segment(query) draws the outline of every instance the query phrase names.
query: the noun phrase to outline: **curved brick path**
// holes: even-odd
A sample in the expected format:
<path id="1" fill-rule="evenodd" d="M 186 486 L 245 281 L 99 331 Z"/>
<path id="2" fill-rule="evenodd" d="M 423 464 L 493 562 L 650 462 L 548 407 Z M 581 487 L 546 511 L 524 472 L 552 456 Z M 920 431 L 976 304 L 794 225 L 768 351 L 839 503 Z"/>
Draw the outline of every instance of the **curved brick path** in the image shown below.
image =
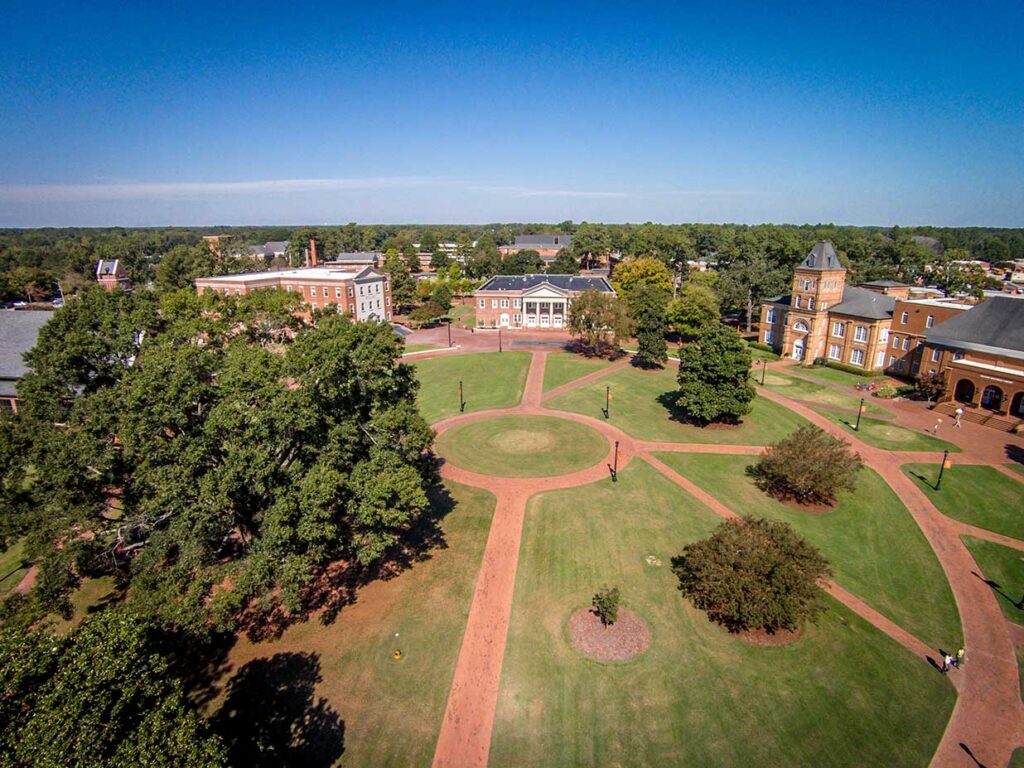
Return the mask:
<path id="1" fill-rule="evenodd" d="M 868 466 L 876 470 L 900 497 L 930 542 L 949 580 L 960 612 L 970 662 L 950 678 L 959 690 L 957 704 L 931 764 L 936 768 L 977 765 L 962 747 L 967 746 L 980 762 L 992 766 L 1006 765 L 1013 749 L 1024 741 L 1024 709 L 1019 694 L 1014 639 L 1018 637 L 1003 618 L 991 590 L 971 572 L 979 569 L 958 537 L 964 532 L 1024 550 L 1024 543 L 944 517 L 898 468 L 905 461 L 937 460 L 941 454 L 907 452 L 895 454 L 866 445 L 808 407 L 761 388 L 762 395 L 790 409 L 834 435 L 852 442 Z M 533 494 L 599 481 L 607 476 L 611 452 L 605 462 L 571 474 L 544 478 L 509 478 L 485 476 L 448 464 L 441 465 L 442 476 L 462 483 L 488 489 L 498 498 L 434 756 L 434 766 L 485 766 L 488 759 L 513 596 L 526 503 Z M 685 444 L 637 440 L 600 419 L 544 408 L 541 402 L 627 365 L 624 360 L 543 394 L 543 377 L 547 351 L 534 351 L 521 405 L 516 407 L 454 416 L 433 425 L 438 434 L 458 424 L 505 414 L 553 415 L 587 424 L 619 444 L 619 467 L 626 467 L 635 456 L 644 460 L 722 517 L 735 518 L 736 513 L 652 455 L 656 450 L 755 455 L 762 450 L 760 446 Z M 835 598 L 922 659 L 936 659 L 938 652 L 832 581 L 822 585 Z M 985 461 L 969 452 L 957 459 L 971 464 Z"/>

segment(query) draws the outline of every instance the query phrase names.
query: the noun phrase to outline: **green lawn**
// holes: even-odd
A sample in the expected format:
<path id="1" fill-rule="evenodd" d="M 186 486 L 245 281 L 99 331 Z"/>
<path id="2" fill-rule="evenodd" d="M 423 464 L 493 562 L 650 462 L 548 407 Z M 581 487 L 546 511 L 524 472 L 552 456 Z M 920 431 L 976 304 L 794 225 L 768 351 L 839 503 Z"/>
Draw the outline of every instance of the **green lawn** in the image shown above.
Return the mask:
<path id="1" fill-rule="evenodd" d="M 878 474 L 867 468 L 860 473 L 856 493 L 843 493 L 835 509 L 823 514 L 795 510 L 762 493 L 745 474 L 745 467 L 754 462 L 751 457 L 663 453 L 657 457 L 740 514 L 752 514 L 786 521 L 822 551 L 831 563 L 835 581 L 934 648 L 958 647 L 962 634 L 954 598 L 935 554 L 908 511 Z"/>
<path id="2" fill-rule="evenodd" d="M 70 595 L 73 611 L 73 615 L 69 620 L 55 615 L 48 618 L 53 628 L 58 634 L 64 634 L 79 626 L 87 616 L 118 597 L 115 585 L 115 581 L 111 575 L 97 578 L 84 579 L 76 590 Z"/>
<path id="3" fill-rule="evenodd" d="M 494 497 L 485 491 L 447 483 L 456 506 L 441 522 L 447 546 L 433 550 L 429 559 L 388 580 L 373 582 L 360 591 L 356 604 L 344 608 L 333 623 L 324 625 L 315 619 L 289 628 L 280 639 L 254 645 L 243 637 L 232 651 L 229 659 L 232 675 L 254 660 L 264 659 L 285 669 L 286 654 L 311 654 L 322 678 L 315 691 L 344 722 L 344 765 L 358 766 L 430 766 L 495 503 Z M 275 701 L 249 701 L 248 706 L 262 708 L 289 701 L 287 693 L 275 695 Z M 404 654 L 399 662 L 391 656 L 396 648 Z M 285 692 L 291 679 L 279 681 Z"/>
<path id="4" fill-rule="evenodd" d="M 961 536 L 962 540 L 969 550 L 977 563 L 983 576 L 992 583 L 990 585 L 1005 616 L 1018 624 L 1024 624 L 1024 552 L 989 541 L 970 536 Z"/>
<path id="5" fill-rule="evenodd" d="M 972 525 L 1019 539 L 1024 540 L 1024 489 L 1020 483 L 1004 475 L 992 467 L 977 465 L 955 465 L 943 473 L 941 491 L 935 491 L 934 485 L 939 469 L 938 464 L 919 464 L 905 464 L 902 468 L 943 514 Z"/>
<path id="6" fill-rule="evenodd" d="M 29 569 L 24 564 L 24 539 L 15 542 L 5 551 L 0 554 L 0 598 L 4 597 L 16 588 Z"/>
<path id="7" fill-rule="evenodd" d="M 514 406 L 520 402 L 531 359 L 530 352 L 516 352 L 461 354 L 408 362 L 414 366 L 421 385 L 418 401 L 421 412 L 429 424 L 459 413 L 458 381 L 463 381 L 466 412 Z"/>
<path id="8" fill-rule="evenodd" d="M 453 325 L 466 329 L 475 327 L 476 320 L 475 315 L 476 307 L 472 303 L 468 304 L 454 305 L 448 314 L 452 319 Z"/>
<path id="9" fill-rule="evenodd" d="M 590 467 L 606 457 L 609 450 L 608 440 L 599 432 L 580 423 L 549 416 L 500 416 L 490 419 L 459 425 L 443 433 L 436 442 L 436 452 L 458 467 L 488 475 L 518 477 L 533 477 L 559 475 Z"/>
<path id="10" fill-rule="evenodd" d="M 861 418 L 859 431 L 854 430 L 856 416 L 827 410 L 820 408 L 813 408 L 819 413 L 839 425 L 852 435 L 859 437 L 863 442 L 878 448 L 893 451 L 921 451 L 940 452 L 947 449 L 952 453 L 958 453 L 962 450 L 954 444 L 919 431 L 902 427 L 892 423 L 865 416 Z"/>
<path id="11" fill-rule="evenodd" d="M 669 564 L 685 543 L 708 534 L 719 519 L 639 460 L 621 472 L 618 484 L 602 483 L 541 495 L 528 507 L 490 758 L 490 766 L 656 766 L 805 766 L 926 766 L 940 739 L 955 700 L 954 688 L 937 672 L 834 601 L 818 624 L 807 628 L 799 640 L 783 648 L 756 647 L 730 636 L 682 599 Z M 564 630 L 568 616 L 604 584 L 619 586 L 624 606 L 639 613 L 652 628 L 652 646 L 646 653 L 622 664 L 604 664 L 584 659 L 571 648 Z"/>
<path id="12" fill-rule="evenodd" d="M 829 405 L 856 411 L 860 404 L 860 397 L 833 388 L 781 373 L 773 371 L 765 373 L 765 387 L 772 391 L 794 399 Z M 867 412 L 881 418 L 892 418 L 888 412 L 872 404 L 870 396 L 866 396 L 865 401 Z M 760 384 L 760 372 L 755 369 L 750 376 Z"/>
<path id="13" fill-rule="evenodd" d="M 854 374 L 824 366 L 809 366 L 805 367 L 801 366 L 798 372 L 817 378 L 834 383 L 846 385 L 852 387 L 859 383 L 869 383 L 875 381 L 880 381 L 887 378 L 884 374 L 868 377 Z"/>
<path id="14" fill-rule="evenodd" d="M 547 355 L 543 387 L 545 392 L 586 375 L 606 368 L 611 362 L 605 358 L 595 357 L 588 357 L 579 353 L 561 352 L 554 352 Z"/>
<path id="15" fill-rule="evenodd" d="M 1024 474 L 1024 464 L 1014 462 L 1007 465 L 1010 469 L 1020 474 Z"/>
<path id="16" fill-rule="evenodd" d="M 439 349 L 442 348 L 435 345 L 421 344 L 414 344 L 404 346 L 404 353 L 408 354 L 408 353 Z"/>
<path id="17" fill-rule="evenodd" d="M 771 362 L 779 360 L 780 356 L 776 353 L 755 348 L 748 345 L 748 349 L 751 355 L 752 360 L 757 361 L 765 360 L 766 361 Z M 759 369 L 759 366 L 755 366 Z"/>
<path id="18" fill-rule="evenodd" d="M 551 399 L 547 404 L 551 408 L 581 413 L 601 418 L 605 402 L 605 387 L 610 385 L 612 397 L 610 412 L 610 422 L 636 438 L 686 443 L 765 444 L 779 440 L 804 423 L 803 419 L 781 406 L 761 398 L 755 398 L 752 410 L 738 426 L 713 426 L 702 428 L 672 420 L 669 408 L 677 387 L 675 366 L 658 371 L 645 371 L 627 367 Z"/>

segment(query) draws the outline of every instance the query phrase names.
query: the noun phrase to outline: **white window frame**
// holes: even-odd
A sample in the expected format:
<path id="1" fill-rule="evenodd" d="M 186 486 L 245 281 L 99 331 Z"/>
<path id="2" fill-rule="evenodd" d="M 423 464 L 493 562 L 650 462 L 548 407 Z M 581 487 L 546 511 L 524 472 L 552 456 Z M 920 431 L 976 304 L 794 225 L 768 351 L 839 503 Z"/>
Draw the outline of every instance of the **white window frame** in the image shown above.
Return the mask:
<path id="1" fill-rule="evenodd" d="M 814 308 L 814 298 L 812 297 L 808 297 L 808 304 L 807 308 L 811 310 L 815 309 Z"/>
<path id="2" fill-rule="evenodd" d="M 500 300 L 500 304 L 501 308 L 509 308 L 509 299 L 505 298 L 504 298 Z"/>
<path id="3" fill-rule="evenodd" d="M 934 316 L 929 314 L 926 318 L 926 328 L 932 328 L 934 324 Z"/>
<path id="4" fill-rule="evenodd" d="M 879 350 L 876 356 L 876 360 L 875 367 L 881 367 L 884 365 L 885 357 L 885 349 Z"/>
<path id="5" fill-rule="evenodd" d="M 838 338 L 845 338 L 845 323 L 840 322 L 836 321 L 837 322 L 833 322 L 832 336 Z"/>
<path id="6" fill-rule="evenodd" d="M 513 307 L 516 308 L 521 308 L 522 306 L 522 299 L 520 298 L 515 298 L 513 301 Z"/>
<path id="7" fill-rule="evenodd" d="M 310 297 L 313 298 L 317 297 L 317 289 L 315 286 L 311 287 L 310 288 Z"/>
<path id="8" fill-rule="evenodd" d="M 854 338 L 855 342 L 867 342 L 868 338 L 868 330 L 866 326 L 855 326 L 855 331 Z"/>
<path id="9" fill-rule="evenodd" d="M 940 349 L 936 348 L 932 350 L 931 361 L 934 362 L 939 362 L 940 356 Z"/>
<path id="10" fill-rule="evenodd" d="M 829 359 L 836 360 L 840 360 L 842 348 L 839 344 L 831 343 L 829 346 Z"/>
<path id="11" fill-rule="evenodd" d="M 767 344 L 772 344 L 774 335 L 772 329 L 766 329 L 765 331 L 764 342 Z"/>
<path id="12" fill-rule="evenodd" d="M 863 368 L 864 354 L 864 350 L 856 348 L 851 350 L 850 359 L 850 364 L 859 366 Z M 856 358 L 859 356 L 859 360 Z"/>
<path id="13" fill-rule="evenodd" d="M 480 300 L 479 298 L 479 308 L 483 310 L 486 306 L 486 300 L 481 298 Z"/>
<path id="14" fill-rule="evenodd" d="M 341 298 L 342 296 L 342 291 L 341 287 L 336 287 L 335 290 L 335 297 L 337 298 Z"/>
<path id="15" fill-rule="evenodd" d="M 884 345 L 888 343 L 889 335 L 889 328 L 882 328 L 879 332 L 879 338 L 878 340 L 880 344 Z"/>
<path id="16" fill-rule="evenodd" d="M 908 321 L 909 317 L 909 313 L 905 311 L 901 313 L 901 321 L 900 319 L 901 324 L 906 325 Z"/>
<path id="17" fill-rule="evenodd" d="M 801 296 L 797 294 L 794 298 L 794 306 L 797 308 L 801 308 Z"/>
<path id="18" fill-rule="evenodd" d="M 905 352 L 909 350 L 909 344 L 910 338 L 909 336 L 904 338 L 902 344 L 902 348 Z"/>
<path id="19" fill-rule="evenodd" d="M 766 314 L 766 323 L 775 323 L 775 308 L 768 308 Z"/>
<path id="20" fill-rule="evenodd" d="M 491 308 L 493 309 L 497 309 L 498 307 L 498 299 L 496 298 L 492 298 L 491 301 Z"/>
<path id="21" fill-rule="evenodd" d="M 897 351 L 900 347 L 900 340 L 899 336 L 894 335 L 892 339 L 892 345 L 893 349 L 897 349 Z"/>

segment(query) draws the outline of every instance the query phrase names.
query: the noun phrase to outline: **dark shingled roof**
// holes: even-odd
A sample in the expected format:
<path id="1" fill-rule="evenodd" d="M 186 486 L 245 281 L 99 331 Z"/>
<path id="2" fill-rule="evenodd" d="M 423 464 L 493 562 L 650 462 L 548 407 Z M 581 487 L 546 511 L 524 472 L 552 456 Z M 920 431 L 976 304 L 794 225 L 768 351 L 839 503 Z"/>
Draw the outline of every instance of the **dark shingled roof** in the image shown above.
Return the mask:
<path id="1" fill-rule="evenodd" d="M 984 301 L 972 308 L 936 325 L 926 333 L 927 344 L 1001 354 L 1016 358 L 1024 358 L 1024 299 L 994 297 Z"/>
<path id="2" fill-rule="evenodd" d="M 882 319 L 891 318 L 896 299 L 893 297 L 863 288 L 852 286 L 845 286 L 841 303 L 830 308 L 828 312 L 833 312 L 868 319 Z"/>
<path id="3" fill-rule="evenodd" d="M 888 280 L 878 280 L 862 283 L 861 285 L 865 286 L 884 287 L 909 287 L 908 284 L 902 283 L 898 281 Z"/>
<path id="4" fill-rule="evenodd" d="M 828 270 L 833 270 L 844 269 L 830 241 L 819 241 L 808 254 L 798 267 L 801 269 Z"/>
<path id="5" fill-rule="evenodd" d="M 334 263 L 357 262 L 368 262 L 381 260 L 382 253 L 378 251 L 361 251 L 357 252 L 341 252 L 331 257 L 330 262 Z"/>
<path id="6" fill-rule="evenodd" d="M 572 235 L 558 234 L 535 234 L 533 235 L 520 235 L 515 237 L 514 245 L 517 247 L 529 248 L 536 247 L 557 247 L 567 248 L 571 245 L 572 239 Z"/>
<path id="7" fill-rule="evenodd" d="M 99 260 L 97 267 L 97 276 L 116 275 L 117 264 L 117 260 Z"/>
<path id="8" fill-rule="evenodd" d="M 562 274 L 531 274 L 520 276 L 516 275 L 510 276 L 502 275 L 494 276 L 477 290 L 482 291 L 518 291 L 530 289 L 546 282 L 557 288 L 567 291 L 580 292 L 589 289 L 610 293 L 614 292 L 607 280 L 602 277 L 586 277 Z"/>
<path id="9" fill-rule="evenodd" d="M 0 311 L 0 379 L 17 380 L 29 372 L 22 359 L 22 355 L 34 347 L 40 330 L 51 318 L 53 313 L 49 311 Z"/>

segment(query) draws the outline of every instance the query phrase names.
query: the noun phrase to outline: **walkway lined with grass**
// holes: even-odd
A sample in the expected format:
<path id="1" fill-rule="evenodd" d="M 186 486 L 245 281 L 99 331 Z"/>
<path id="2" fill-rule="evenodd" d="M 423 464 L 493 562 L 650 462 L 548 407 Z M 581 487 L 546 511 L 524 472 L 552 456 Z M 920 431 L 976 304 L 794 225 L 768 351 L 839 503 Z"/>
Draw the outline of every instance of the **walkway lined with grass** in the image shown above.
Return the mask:
<path id="1" fill-rule="evenodd" d="M 1000 764 L 1024 734 L 1022 708 L 1016 684 L 1016 662 L 1011 641 L 1001 618 L 991 626 L 999 610 L 985 584 L 975 577 L 966 577 L 974 563 L 948 522 L 899 470 L 893 454 L 864 443 L 856 435 L 851 438 L 869 466 L 876 470 L 902 501 L 938 557 L 962 616 L 964 636 L 973 665 L 949 678 L 961 694 L 932 762 L 934 766 L 959 765 L 961 741 L 993 764 Z M 523 480 L 486 476 L 446 464 L 441 473 L 461 482 L 491 488 L 499 497 L 498 509 L 488 542 L 434 760 L 434 765 L 485 766 L 489 755 L 511 613 L 527 498 L 536 493 L 601 481 L 607 482 L 611 455 L 602 464 L 564 476 Z M 654 449 L 678 452 L 690 443 L 719 443 L 701 432 L 701 439 L 689 439 L 692 427 L 652 416 L 651 402 L 672 389 L 665 372 L 654 373 L 639 382 L 625 366 L 608 366 L 542 395 L 546 352 L 535 352 L 521 406 L 489 412 L 454 416 L 435 426 L 441 434 L 458 424 L 503 414 L 556 415 L 540 404 L 569 405 L 561 416 L 591 426 L 619 444 L 619 469 L 624 472 L 639 457 L 664 473 L 670 467 L 649 453 Z M 785 416 L 758 425 L 761 434 L 776 440 L 806 419 L 839 436 L 847 436 L 840 427 L 818 413 L 774 393 L 763 391 L 761 411 Z M 852 610 L 917 655 L 935 656 L 935 650 L 857 596 L 833 585 L 828 590 Z M 639 417 L 642 431 L 657 422 L 651 442 L 626 433 L 616 421 L 617 409 Z M 691 481 L 676 473 L 675 481 L 720 515 L 727 507 Z M 600 418 L 605 382 L 621 384 L 620 398 L 613 397 L 611 419 Z M 757 445 L 705 445 L 701 453 L 758 453 Z M 948 616 L 933 626 L 950 626 Z M 493 756 L 498 759 L 505 748 L 499 746 Z M 1005 677 L 1012 672 L 1012 684 Z"/>

